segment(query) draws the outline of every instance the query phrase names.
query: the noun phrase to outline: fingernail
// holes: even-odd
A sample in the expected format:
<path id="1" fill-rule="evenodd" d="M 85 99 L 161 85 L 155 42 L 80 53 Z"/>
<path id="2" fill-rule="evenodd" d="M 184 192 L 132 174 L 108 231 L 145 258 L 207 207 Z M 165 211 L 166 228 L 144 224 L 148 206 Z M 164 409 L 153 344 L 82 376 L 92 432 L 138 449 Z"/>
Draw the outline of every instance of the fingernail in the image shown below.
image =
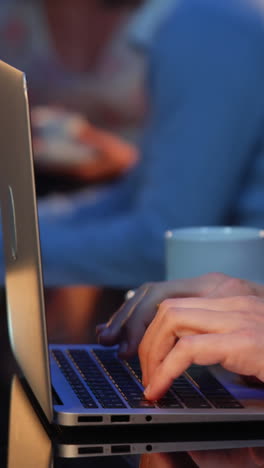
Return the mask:
<path id="1" fill-rule="evenodd" d="M 150 385 L 149 385 L 145 388 L 144 393 L 144 394 L 146 397 L 147 399 L 149 397 L 150 389 Z"/>

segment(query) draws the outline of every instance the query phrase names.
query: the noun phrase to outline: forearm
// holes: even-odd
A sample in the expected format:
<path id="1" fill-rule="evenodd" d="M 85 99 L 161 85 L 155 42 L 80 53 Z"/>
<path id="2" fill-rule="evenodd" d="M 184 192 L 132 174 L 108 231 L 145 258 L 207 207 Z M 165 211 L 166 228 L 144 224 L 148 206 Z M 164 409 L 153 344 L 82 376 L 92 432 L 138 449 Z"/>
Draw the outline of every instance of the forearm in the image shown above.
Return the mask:
<path id="1" fill-rule="evenodd" d="M 40 227 L 43 262 L 45 283 L 50 285 L 59 284 L 86 284 L 103 285 L 117 287 L 124 287 L 137 286 L 148 279 L 157 280 L 163 279 L 163 227 L 155 228 L 148 222 L 150 218 L 134 214 L 116 216 L 112 223 L 111 218 L 94 222 L 88 220 L 72 224 L 68 223 L 64 225 L 48 222 L 41 222 Z"/>
<path id="2" fill-rule="evenodd" d="M 104 121 L 106 112 L 115 114 L 125 121 L 137 121 L 141 119 L 144 114 L 145 108 L 145 103 L 143 81 L 143 72 L 134 78 L 133 82 L 125 77 L 122 81 L 122 77 L 115 77 L 111 79 L 108 77 L 91 77 L 86 79 L 75 88 L 64 86 L 60 88 L 39 89 L 37 94 L 39 96 L 38 101 L 33 104 L 50 105 L 57 105 L 73 111 L 82 113 L 95 122 L 99 120 Z"/>
<path id="3" fill-rule="evenodd" d="M 263 112 L 264 106 L 262 89 L 264 77 L 262 54 L 257 28 L 251 19 L 242 18 L 230 12 L 228 7 L 217 6 L 217 2 L 200 1 L 182 2 L 177 11 L 163 30 L 152 56 L 151 103 L 150 123 L 145 148 L 151 167 L 146 177 L 152 190 L 145 189 L 144 197 L 158 212 L 170 210 L 169 227 L 201 225 L 226 224 L 233 220 L 238 223 L 245 218 L 240 211 L 240 200 L 247 195 L 247 188 L 255 163 L 255 148 L 263 123 Z M 257 225 L 262 226 L 264 219 L 264 213 L 258 213 Z M 167 207 L 159 195 L 161 186 L 167 202 Z M 245 222 L 249 223 L 254 217 L 253 206 L 252 219 L 249 212 Z"/>

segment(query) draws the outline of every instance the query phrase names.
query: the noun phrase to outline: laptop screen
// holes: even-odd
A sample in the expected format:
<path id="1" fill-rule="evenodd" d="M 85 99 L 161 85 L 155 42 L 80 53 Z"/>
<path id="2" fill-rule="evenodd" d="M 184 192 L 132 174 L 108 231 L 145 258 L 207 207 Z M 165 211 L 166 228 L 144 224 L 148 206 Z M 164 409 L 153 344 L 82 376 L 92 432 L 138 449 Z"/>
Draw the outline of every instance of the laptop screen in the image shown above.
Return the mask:
<path id="1" fill-rule="evenodd" d="M 36 202 L 29 113 L 26 84 L 24 74 L 18 70 L 0 61 L 0 194 L 6 277 L 6 286 L 9 332 L 12 348 L 18 363 L 27 381 L 40 404 L 49 421 L 52 419 L 52 411 L 50 377 L 42 277 Z"/>

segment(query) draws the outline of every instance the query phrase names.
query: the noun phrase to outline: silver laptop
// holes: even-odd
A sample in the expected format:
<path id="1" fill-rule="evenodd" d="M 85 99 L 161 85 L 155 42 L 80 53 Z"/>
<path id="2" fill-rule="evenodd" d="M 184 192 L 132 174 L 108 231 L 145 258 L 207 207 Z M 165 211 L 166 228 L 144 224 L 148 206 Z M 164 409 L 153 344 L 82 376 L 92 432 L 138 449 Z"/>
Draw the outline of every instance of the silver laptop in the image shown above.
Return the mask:
<path id="1" fill-rule="evenodd" d="M 30 388 L 48 420 L 62 426 L 149 425 L 154 424 L 260 420 L 264 418 L 264 387 L 249 387 L 237 376 L 217 367 L 192 366 L 186 374 L 177 379 L 164 397 L 159 402 L 151 403 L 144 399 L 140 367 L 137 358 L 127 361 L 118 360 L 116 347 L 107 349 L 97 345 L 52 345 L 48 347 L 43 296 L 43 287 L 32 152 L 29 112 L 25 77 L 23 73 L 0 61 L 0 185 L 2 221 L 6 270 L 6 287 L 10 338 L 15 357 Z"/>

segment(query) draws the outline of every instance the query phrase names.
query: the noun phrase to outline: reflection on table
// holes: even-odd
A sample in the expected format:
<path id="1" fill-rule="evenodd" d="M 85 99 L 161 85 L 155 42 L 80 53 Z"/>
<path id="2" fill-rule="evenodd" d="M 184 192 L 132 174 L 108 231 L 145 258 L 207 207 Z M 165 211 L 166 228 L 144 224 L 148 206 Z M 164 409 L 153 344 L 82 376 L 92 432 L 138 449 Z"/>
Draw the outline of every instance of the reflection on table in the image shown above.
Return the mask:
<path id="1" fill-rule="evenodd" d="M 47 468 L 52 466 L 52 446 L 51 441 L 26 395 L 17 376 L 14 376 L 12 383 L 10 411 L 9 426 L 8 453 L 8 468 L 28 467 L 29 468 Z"/>
<path id="2" fill-rule="evenodd" d="M 108 456 L 87 455 L 82 458 L 61 458 L 57 456 L 56 438 L 52 436 L 49 427 L 44 427 L 35 410 L 19 378 L 15 374 L 12 380 L 8 443 L 8 468 L 38 468 L 85 467 L 102 468 L 106 467 L 121 468 L 191 468 L 195 467 L 208 468 L 228 467 L 241 468 L 251 468 L 264 465 L 264 440 L 262 448 L 241 448 L 221 450 L 205 450 L 206 443 L 200 445 L 196 443 L 190 444 L 187 452 L 182 452 L 186 444 L 177 444 L 177 434 L 175 434 L 175 443 L 171 439 L 169 445 L 165 441 L 153 445 L 147 444 L 145 452 L 140 455 L 117 456 L 110 451 Z M 133 446 L 133 439 L 138 440 L 137 428 L 133 434 L 132 428 L 131 447 Z M 91 436 L 87 427 L 87 440 L 86 447 L 92 446 L 89 442 Z M 156 451 L 161 449 L 165 447 L 163 453 Z M 148 453 L 152 448 L 155 453 Z M 148 433 L 153 429 L 148 427 Z M 145 436 L 147 441 L 147 435 L 145 430 Z M 239 441 L 235 442 L 239 447 Z M 120 433 L 124 432 L 122 428 Z M 217 446 L 217 440 L 214 445 Z"/>

